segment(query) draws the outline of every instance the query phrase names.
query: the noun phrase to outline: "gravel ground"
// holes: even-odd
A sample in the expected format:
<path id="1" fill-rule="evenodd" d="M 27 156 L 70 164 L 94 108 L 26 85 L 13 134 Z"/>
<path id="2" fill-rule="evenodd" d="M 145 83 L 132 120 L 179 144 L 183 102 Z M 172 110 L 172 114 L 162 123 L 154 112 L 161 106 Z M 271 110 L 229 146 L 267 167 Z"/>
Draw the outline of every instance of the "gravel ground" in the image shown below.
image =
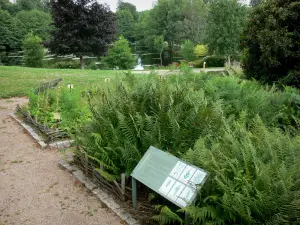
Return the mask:
<path id="1" fill-rule="evenodd" d="M 52 150 L 41 150 L 34 142 L 31 137 L 27 135 L 21 127 L 9 117 L 9 113 L 13 112 L 17 104 L 22 104 L 28 101 L 24 98 L 13 98 L 11 99 L 0 99 L 0 225 L 97 225 L 119 225 L 124 223 L 117 216 L 107 209 L 103 208 L 100 202 L 95 197 L 91 195 L 68 173 L 62 170 L 58 167 L 58 162 L 60 158 L 60 153 Z"/>

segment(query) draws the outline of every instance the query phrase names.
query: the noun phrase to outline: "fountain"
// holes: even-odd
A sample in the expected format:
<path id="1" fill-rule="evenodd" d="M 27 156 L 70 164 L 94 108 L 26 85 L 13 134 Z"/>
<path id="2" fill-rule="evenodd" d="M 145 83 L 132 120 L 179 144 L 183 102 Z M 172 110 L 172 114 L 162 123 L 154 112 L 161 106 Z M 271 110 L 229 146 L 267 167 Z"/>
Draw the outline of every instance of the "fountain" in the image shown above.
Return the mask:
<path id="1" fill-rule="evenodd" d="M 144 66 L 143 68 L 142 63 L 141 57 L 138 57 L 138 63 L 133 70 L 144 70 Z"/>

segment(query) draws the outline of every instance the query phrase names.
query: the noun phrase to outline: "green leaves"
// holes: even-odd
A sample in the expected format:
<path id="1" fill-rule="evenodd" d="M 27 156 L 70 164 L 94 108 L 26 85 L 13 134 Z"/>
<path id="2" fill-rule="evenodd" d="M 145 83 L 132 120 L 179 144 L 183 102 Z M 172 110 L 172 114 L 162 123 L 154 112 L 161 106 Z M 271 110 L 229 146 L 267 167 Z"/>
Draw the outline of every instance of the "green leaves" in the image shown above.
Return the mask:
<path id="1" fill-rule="evenodd" d="M 113 45 L 113 46 L 108 49 L 108 51 L 107 55 L 103 59 L 104 62 L 107 63 L 110 68 L 114 68 L 118 67 L 120 69 L 132 69 L 135 64 L 135 57 L 132 55 L 129 43 L 124 37 L 120 37 Z"/>
<path id="2" fill-rule="evenodd" d="M 300 66 L 299 59 L 300 50 L 299 45 L 300 41 L 299 34 L 299 20 L 300 0 L 295 1 L 291 0 L 283 1 L 268 0 L 264 1 L 253 9 L 244 34 L 243 43 L 246 48 L 246 53 L 244 59 L 244 65 L 245 73 L 248 78 L 254 78 L 264 83 L 272 83 L 274 82 L 285 85 L 300 87 L 299 74 L 299 70 Z"/>
<path id="3" fill-rule="evenodd" d="M 42 61 L 45 54 L 45 51 L 42 45 L 41 44 L 41 39 L 37 36 L 33 35 L 33 33 L 29 33 L 25 38 L 24 42 L 23 40 L 23 45 L 22 47 L 24 51 L 24 61 L 26 66 L 31 67 L 42 67 Z"/>

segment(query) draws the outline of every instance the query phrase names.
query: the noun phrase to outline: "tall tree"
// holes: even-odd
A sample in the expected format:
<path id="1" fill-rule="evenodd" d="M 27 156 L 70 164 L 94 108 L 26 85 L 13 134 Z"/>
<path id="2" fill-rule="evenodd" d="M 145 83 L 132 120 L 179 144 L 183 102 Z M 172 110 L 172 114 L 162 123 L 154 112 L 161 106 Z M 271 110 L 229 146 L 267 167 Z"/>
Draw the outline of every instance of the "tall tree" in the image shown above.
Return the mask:
<path id="1" fill-rule="evenodd" d="M 20 10 L 24 10 L 28 11 L 36 9 L 41 10 L 45 10 L 46 8 L 47 2 L 50 2 L 47 0 L 17 0 L 16 4 L 19 8 Z"/>
<path id="2" fill-rule="evenodd" d="M 31 10 L 33 11 L 22 11 L 17 13 L 16 18 L 18 20 L 17 25 L 18 25 L 18 29 L 22 36 L 23 37 L 28 34 L 28 33 L 33 32 L 33 34 L 39 36 L 43 41 L 47 41 L 50 37 L 50 33 L 52 29 L 51 22 L 52 24 L 52 19 L 50 14 L 45 12 L 36 10 Z"/>
<path id="3" fill-rule="evenodd" d="M 53 34 L 52 38 L 48 46 L 52 52 L 60 55 L 65 54 L 73 54 L 80 57 L 81 67 L 83 70 L 84 68 L 83 56 L 91 54 L 99 55 L 104 54 L 109 44 L 115 39 L 116 28 L 115 21 L 116 21 L 115 14 L 111 12 L 108 6 L 97 3 L 95 0 L 79 0 L 75 1 L 71 0 L 65 0 L 61 1 L 51 0 L 51 10 L 54 22 L 55 29 L 52 34 Z"/>
<path id="4" fill-rule="evenodd" d="M 178 29 L 179 30 L 178 34 L 178 38 L 182 41 L 186 39 L 188 39 L 195 43 L 203 43 L 205 35 L 206 23 L 207 10 L 207 6 L 208 5 L 204 4 L 203 0 L 184 0 L 183 2 L 183 6 L 181 10 L 182 13 L 184 18 L 183 20 L 178 22 L 177 30 Z"/>
<path id="5" fill-rule="evenodd" d="M 14 18 L 6 11 L 0 10 L 0 48 L 4 49 L 5 51 L 9 51 L 12 49 L 17 48 L 20 41 L 18 40 L 17 36 L 16 36 L 18 32 L 16 28 L 16 24 Z"/>
<path id="6" fill-rule="evenodd" d="M 118 11 L 123 10 L 125 10 L 129 11 L 132 15 L 135 21 L 137 21 L 138 17 L 138 12 L 137 14 L 136 6 L 130 3 L 122 1 L 123 0 L 119 0 L 118 3 L 117 9 Z"/>
<path id="7" fill-rule="evenodd" d="M 117 30 L 118 36 L 122 36 L 124 37 L 131 42 L 134 42 L 134 34 L 136 23 L 133 16 L 131 12 L 127 10 L 119 10 L 116 12 L 117 20 Z"/>
<path id="8" fill-rule="evenodd" d="M 207 22 L 208 22 L 206 30 L 207 32 L 207 36 L 206 40 L 209 47 L 211 53 L 225 56 L 230 57 L 238 54 L 240 45 L 240 36 L 242 35 L 245 25 L 246 18 L 247 14 L 247 7 L 243 4 L 236 0 L 211 0 L 209 4 L 209 10 Z"/>
<path id="9" fill-rule="evenodd" d="M 10 3 L 9 0 L 0 0 L 0 10 L 7 10 Z"/>
<path id="10" fill-rule="evenodd" d="M 268 0 L 254 8 L 249 20 L 245 34 L 245 38 L 244 42 L 247 52 L 244 63 L 245 74 L 249 78 L 254 78 L 264 83 L 271 83 L 276 82 L 288 85 L 294 85 L 299 88 L 300 86 L 300 33 L 300 0 Z"/>

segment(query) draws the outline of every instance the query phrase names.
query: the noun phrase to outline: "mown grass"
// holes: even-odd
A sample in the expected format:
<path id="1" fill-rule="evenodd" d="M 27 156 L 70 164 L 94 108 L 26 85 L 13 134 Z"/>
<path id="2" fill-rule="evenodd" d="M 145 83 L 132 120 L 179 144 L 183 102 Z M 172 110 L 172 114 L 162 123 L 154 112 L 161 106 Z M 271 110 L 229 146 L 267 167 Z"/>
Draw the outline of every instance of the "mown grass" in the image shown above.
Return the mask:
<path id="1" fill-rule="evenodd" d="M 60 78 L 62 78 L 61 85 L 65 85 L 70 83 L 74 85 L 74 87 L 85 87 L 94 84 L 99 84 L 104 83 L 106 78 L 114 79 L 118 76 L 122 76 L 124 71 L 102 70 L 104 71 L 96 70 L 98 71 L 90 70 L 62 69 L 56 69 L 34 68 L 7 66 L 0 66 L 0 98 L 6 98 L 15 97 L 26 96 L 31 89 L 36 89 L 43 83 Z"/>

